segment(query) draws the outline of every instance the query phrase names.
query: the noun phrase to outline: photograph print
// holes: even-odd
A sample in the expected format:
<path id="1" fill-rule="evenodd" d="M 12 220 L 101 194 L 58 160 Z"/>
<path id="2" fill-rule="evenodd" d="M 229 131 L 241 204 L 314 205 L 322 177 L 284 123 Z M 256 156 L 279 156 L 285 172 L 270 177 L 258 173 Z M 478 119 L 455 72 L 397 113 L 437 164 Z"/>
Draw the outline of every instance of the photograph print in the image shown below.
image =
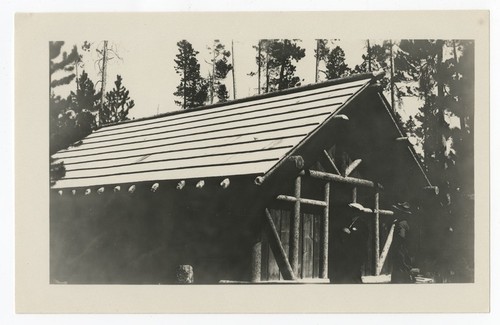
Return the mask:
<path id="1" fill-rule="evenodd" d="M 49 86 L 50 192 L 50 284 L 225 284 L 306 284 L 310 285 L 474 283 L 474 67 L 475 40 L 463 39 L 340 39 L 332 32 L 330 39 L 263 38 L 207 39 L 128 39 L 53 40 L 48 42 Z"/>

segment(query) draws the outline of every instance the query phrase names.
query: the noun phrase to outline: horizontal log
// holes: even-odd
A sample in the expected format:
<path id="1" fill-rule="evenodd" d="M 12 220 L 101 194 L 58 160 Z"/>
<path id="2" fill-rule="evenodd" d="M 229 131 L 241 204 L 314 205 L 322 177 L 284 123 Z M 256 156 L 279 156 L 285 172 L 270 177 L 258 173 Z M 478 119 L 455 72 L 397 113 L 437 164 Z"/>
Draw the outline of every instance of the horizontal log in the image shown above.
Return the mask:
<path id="1" fill-rule="evenodd" d="M 298 201 L 303 204 L 315 205 L 316 206 L 326 207 L 327 205 L 327 203 L 322 201 L 310 199 L 300 198 L 299 197 Z M 291 202 L 296 202 L 297 200 L 297 198 L 292 196 L 283 195 L 279 195 L 278 194 L 277 199 L 280 200 Z"/>
<path id="2" fill-rule="evenodd" d="M 61 190 L 59 190 L 58 193 L 61 197 L 63 195 L 63 191 Z"/>
<path id="3" fill-rule="evenodd" d="M 121 189 L 121 187 L 119 186 L 115 186 L 113 190 L 115 192 L 119 192 Z"/>
<path id="4" fill-rule="evenodd" d="M 196 188 L 201 189 L 204 187 L 205 183 L 205 182 L 204 180 L 200 180 L 196 185 Z"/>
<path id="5" fill-rule="evenodd" d="M 159 187 L 159 183 L 154 183 L 151 188 L 151 192 L 155 192 L 157 191 Z"/>
<path id="6" fill-rule="evenodd" d="M 88 195 L 91 194 L 91 189 L 89 188 L 85 190 L 84 195 Z"/>
<path id="7" fill-rule="evenodd" d="M 100 194 L 104 193 L 105 189 L 104 187 L 100 187 L 97 191 L 98 194 Z"/>
<path id="8" fill-rule="evenodd" d="M 383 210 L 379 209 L 381 210 L 374 210 L 374 213 L 378 213 L 377 212 L 381 215 L 386 215 L 390 216 L 394 215 L 394 212 L 389 210 Z"/>
<path id="9" fill-rule="evenodd" d="M 298 172 L 296 171 L 303 169 L 305 162 L 304 164 L 304 159 L 299 155 L 294 155 L 296 156 L 291 156 L 281 161 L 268 172 L 265 175 L 256 177 L 254 181 L 255 185 L 262 185 L 276 170 L 281 169 Z"/>
<path id="10" fill-rule="evenodd" d="M 76 190 L 74 189 L 70 192 L 72 192 L 72 195 L 76 195 Z"/>
<path id="11" fill-rule="evenodd" d="M 377 187 L 383 189 L 382 185 L 371 181 L 357 178 L 349 177 L 345 177 L 329 173 L 311 170 L 301 172 L 301 175 L 311 176 L 310 177 L 327 181 L 331 181 L 348 184 L 355 186 L 363 186 L 372 188 Z"/>
<path id="12" fill-rule="evenodd" d="M 136 188 L 136 187 L 135 185 L 131 185 L 128 190 L 129 193 L 131 194 L 135 192 Z"/>

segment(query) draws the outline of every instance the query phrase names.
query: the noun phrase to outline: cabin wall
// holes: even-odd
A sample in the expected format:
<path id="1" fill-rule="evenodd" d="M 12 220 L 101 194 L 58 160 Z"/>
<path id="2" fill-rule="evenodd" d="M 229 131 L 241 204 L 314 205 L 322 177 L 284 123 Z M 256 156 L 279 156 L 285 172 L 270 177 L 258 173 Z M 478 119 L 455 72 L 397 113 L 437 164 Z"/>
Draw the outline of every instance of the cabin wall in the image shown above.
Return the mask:
<path id="1" fill-rule="evenodd" d="M 58 195 L 51 192 L 50 223 L 50 269 L 51 283 L 113 284 L 163 284 L 176 283 L 176 273 L 179 265 L 191 265 L 194 270 L 194 283 L 217 283 L 221 280 L 249 280 L 251 238 L 253 234 L 251 216 L 243 215 L 237 198 L 231 198 L 231 194 L 209 184 L 202 191 L 188 184 L 184 190 L 163 190 L 152 193 L 149 188 L 139 186 L 133 194 L 127 193 L 125 186 L 118 194 L 110 190 L 100 195 L 94 192 L 86 196 L 82 193 Z"/>

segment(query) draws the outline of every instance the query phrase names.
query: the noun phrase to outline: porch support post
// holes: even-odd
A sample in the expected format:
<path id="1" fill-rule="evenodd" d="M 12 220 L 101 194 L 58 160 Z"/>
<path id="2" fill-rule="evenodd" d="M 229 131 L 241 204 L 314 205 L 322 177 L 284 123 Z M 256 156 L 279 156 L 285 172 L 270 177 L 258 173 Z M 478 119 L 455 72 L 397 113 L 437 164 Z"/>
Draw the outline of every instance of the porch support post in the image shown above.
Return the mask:
<path id="1" fill-rule="evenodd" d="M 380 217 L 379 202 L 380 194 L 377 188 L 375 190 L 375 199 L 374 206 L 375 204 L 374 211 L 375 212 L 374 219 L 374 271 L 374 275 L 379 275 L 380 273 L 379 269 L 380 263 Z"/>
<path id="2" fill-rule="evenodd" d="M 324 209 L 324 213 L 322 225 L 321 244 L 321 248 L 320 271 L 320 278 L 324 279 L 328 278 L 328 257 L 329 235 L 329 209 L 330 203 L 329 205 L 330 193 L 330 183 L 326 181 L 324 189 L 324 201 L 326 205 Z"/>
<path id="3" fill-rule="evenodd" d="M 300 220 L 301 204 L 300 200 L 301 194 L 301 176 L 298 176 L 295 181 L 295 197 L 296 199 L 294 207 L 294 213 L 293 218 L 291 224 L 291 232 L 290 255 L 290 264 L 294 273 L 294 274 L 298 274 L 299 249 L 300 229 Z"/>
<path id="4" fill-rule="evenodd" d="M 251 273 L 251 282 L 260 282 L 261 280 L 261 267 L 262 253 L 262 249 L 261 232 L 259 232 L 256 237 L 256 239 L 252 246 L 252 250 Z"/>

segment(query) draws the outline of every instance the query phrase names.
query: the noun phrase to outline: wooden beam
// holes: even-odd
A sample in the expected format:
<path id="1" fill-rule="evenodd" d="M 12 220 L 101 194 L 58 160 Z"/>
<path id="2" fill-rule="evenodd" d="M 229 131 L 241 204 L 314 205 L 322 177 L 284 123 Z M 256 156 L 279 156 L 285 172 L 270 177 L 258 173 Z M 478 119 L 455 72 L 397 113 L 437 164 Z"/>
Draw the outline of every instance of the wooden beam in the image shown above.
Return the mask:
<path id="1" fill-rule="evenodd" d="M 324 207 L 327 206 L 327 203 L 323 201 L 315 200 L 311 199 L 299 198 L 298 201 L 302 204 L 307 204 L 311 205 Z M 295 203 L 296 201 L 297 203 L 297 198 L 292 196 L 282 195 L 278 195 L 276 199 L 281 200 Z"/>
<path id="2" fill-rule="evenodd" d="M 331 168 L 335 171 L 337 175 L 340 175 L 340 172 L 336 165 L 335 166 L 334 160 L 325 149 L 324 151 L 323 149 L 323 153 L 325 157 Z"/>
<path id="3" fill-rule="evenodd" d="M 74 189 L 71 191 L 72 195 L 76 195 L 76 190 Z"/>
<path id="4" fill-rule="evenodd" d="M 200 180 L 196 185 L 196 188 L 201 189 L 204 187 L 205 183 L 205 182 L 204 180 Z"/>
<path id="5" fill-rule="evenodd" d="M 386 210 L 378 209 L 379 210 L 374 210 L 374 213 L 378 213 L 380 215 L 385 215 L 390 216 L 394 215 L 394 212 L 390 210 Z"/>
<path id="6" fill-rule="evenodd" d="M 260 282 L 261 280 L 261 272 L 262 250 L 262 243 L 260 233 L 259 234 L 252 246 L 252 255 L 251 276 L 251 282 Z"/>
<path id="7" fill-rule="evenodd" d="M 89 188 L 85 190 L 84 195 L 89 195 L 91 193 L 91 189 Z"/>
<path id="8" fill-rule="evenodd" d="M 353 187 L 352 190 L 352 203 L 357 203 L 357 187 Z"/>
<path id="9" fill-rule="evenodd" d="M 345 170 L 345 176 L 349 176 L 355 169 L 356 168 L 361 164 L 362 160 L 360 159 L 355 159 Z"/>
<path id="10" fill-rule="evenodd" d="M 432 192 L 434 192 L 435 195 L 438 195 L 439 193 L 439 187 L 435 186 L 426 186 L 425 185 L 424 190 Z"/>
<path id="11" fill-rule="evenodd" d="M 395 227 L 395 224 L 392 224 L 387 238 L 381 253 L 380 256 L 376 271 L 378 275 L 380 274 L 387 258 L 393 239 Z"/>
<path id="12" fill-rule="evenodd" d="M 276 165 L 267 173 L 265 175 L 256 177 L 254 181 L 256 185 L 262 185 L 275 171 L 279 169 L 287 171 L 297 172 L 303 168 L 305 163 L 303 158 L 299 155 L 289 156 L 287 159 L 282 160 Z"/>
<path id="13" fill-rule="evenodd" d="M 329 173 L 311 170 L 303 171 L 299 174 L 310 176 L 310 177 L 327 181 L 331 181 L 348 184 L 355 186 L 362 186 L 374 188 L 374 187 L 378 187 L 379 189 L 383 189 L 383 186 L 377 183 L 377 184 L 371 181 L 358 178 L 349 177 L 345 177 Z"/>
<path id="14" fill-rule="evenodd" d="M 159 187 L 159 183 L 154 183 L 151 188 L 151 192 L 155 192 L 157 191 Z"/>
<path id="15" fill-rule="evenodd" d="M 105 189 L 104 187 L 100 187 L 97 191 L 98 194 L 100 194 L 104 193 Z"/>
<path id="16" fill-rule="evenodd" d="M 374 202 L 374 214 L 375 212 L 374 224 L 374 275 L 378 275 L 381 273 L 378 273 L 378 268 L 380 263 L 379 259 L 380 255 L 380 215 L 379 204 L 380 194 L 378 190 L 375 191 Z"/>
<path id="17" fill-rule="evenodd" d="M 321 254 L 320 257 L 319 274 L 320 278 L 324 279 L 328 278 L 328 262 L 329 230 L 329 212 L 330 190 L 330 182 L 326 182 L 324 189 L 324 199 L 326 204 L 324 210 L 323 219 L 321 225 L 322 225 L 321 230 L 321 245 L 320 250 Z"/>
<path id="18" fill-rule="evenodd" d="M 119 186 L 115 186 L 113 189 L 114 192 L 119 192 L 121 189 L 121 187 Z"/>
<path id="19" fill-rule="evenodd" d="M 136 189 L 136 185 L 131 185 L 128 190 L 129 193 L 132 194 L 134 193 Z"/>
<path id="20" fill-rule="evenodd" d="M 296 198 L 293 217 L 291 221 L 291 232 L 290 255 L 290 263 L 294 274 L 298 274 L 299 249 L 300 231 L 300 223 L 301 217 L 300 213 L 301 209 L 300 205 L 301 187 L 301 176 L 297 176 L 295 182 L 295 198 Z"/>
<path id="21" fill-rule="evenodd" d="M 275 226 L 271 215 L 268 209 L 265 209 L 265 215 L 269 229 L 269 233 L 270 245 L 277 263 L 280 269 L 282 275 L 285 280 L 295 280 L 297 279 L 293 270 L 289 262 L 285 251 L 281 243 L 280 238 Z"/>
<path id="22" fill-rule="evenodd" d="M 63 191 L 61 190 L 59 190 L 58 193 L 61 197 L 63 195 Z"/>

